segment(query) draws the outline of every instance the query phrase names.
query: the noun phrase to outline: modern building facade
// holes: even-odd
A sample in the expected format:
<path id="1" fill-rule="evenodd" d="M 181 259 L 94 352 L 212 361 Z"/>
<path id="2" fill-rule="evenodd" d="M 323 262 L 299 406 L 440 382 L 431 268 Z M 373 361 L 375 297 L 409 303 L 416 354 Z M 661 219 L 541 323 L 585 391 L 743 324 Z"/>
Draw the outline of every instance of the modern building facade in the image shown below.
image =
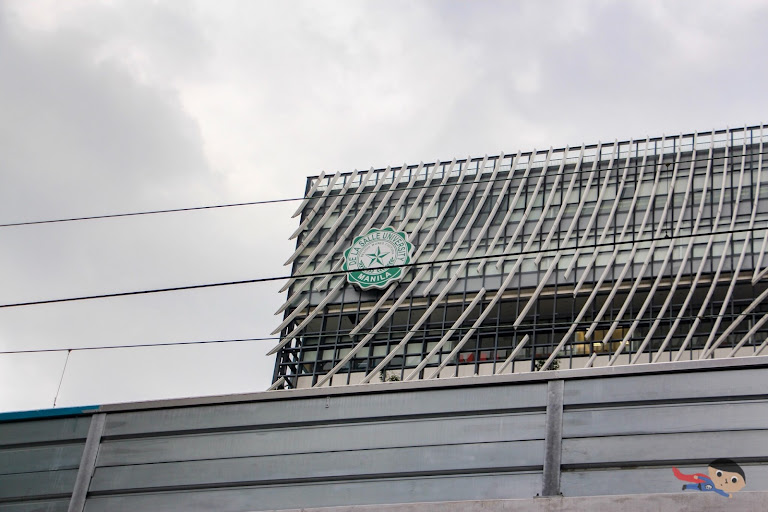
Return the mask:
<path id="1" fill-rule="evenodd" d="M 425 379 L 759 355 L 766 348 L 768 244 L 768 171 L 763 171 L 765 136 L 762 126 L 747 127 L 498 155 L 310 177 L 299 209 L 300 225 L 293 234 L 298 246 L 287 262 L 292 265 L 292 277 L 284 288 L 288 298 L 278 312 L 284 319 L 274 333 L 280 333 L 273 388 L 302 388 L 396 380 Z"/>

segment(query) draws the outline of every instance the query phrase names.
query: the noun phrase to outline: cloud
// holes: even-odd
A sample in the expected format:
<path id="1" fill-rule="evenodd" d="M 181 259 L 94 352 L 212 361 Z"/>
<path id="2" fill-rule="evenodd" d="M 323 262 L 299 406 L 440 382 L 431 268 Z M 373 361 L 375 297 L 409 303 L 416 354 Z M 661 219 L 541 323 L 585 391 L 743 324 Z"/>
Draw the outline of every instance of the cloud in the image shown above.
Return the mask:
<path id="1" fill-rule="evenodd" d="M 4 77 L 0 86 L 0 129 L 6 149 L 0 155 L 0 217 L 6 222 L 217 203 L 222 201 L 223 182 L 204 154 L 204 142 L 197 121 L 186 111 L 173 84 L 151 80 L 105 49 L 112 45 L 107 36 L 51 26 L 41 30 L 25 26 L 14 13 L 0 9 L 0 52 Z M 265 268 L 279 268 L 281 255 L 263 251 L 262 242 L 246 229 L 261 223 L 263 236 L 274 237 L 268 217 L 289 218 L 288 212 L 265 209 L 98 221 L 3 229 L 0 256 L 0 302 L 4 303 L 240 279 L 268 274 Z M 275 291 L 243 287 L 238 290 L 159 295 L 135 300 L 86 302 L 0 311 L 0 350 L 95 346 L 254 337 L 257 323 L 269 323 L 280 298 Z M 73 352 L 64 383 L 62 404 L 75 404 L 85 396 L 104 402 L 145 396 L 138 389 L 154 389 L 154 396 L 179 396 L 210 372 L 200 367 L 198 377 L 179 375 L 178 361 L 196 349 L 167 348 L 160 351 L 132 350 L 120 372 L 120 359 L 89 359 L 90 352 Z M 48 407 L 59 380 L 64 352 L 43 356 L 21 355 L 0 357 L 0 374 L 17 385 L 4 386 L 0 392 L 0 409 L 17 408 L 26 399 L 30 407 Z M 252 373 L 221 374 L 208 384 L 208 392 L 263 389 L 270 380 L 272 362 L 262 355 L 251 360 Z M 245 348 L 232 345 L 221 348 L 215 357 L 200 354 L 198 362 L 210 367 L 235 361 Z M 93 373 L 76 370 L 78 360 L 98 365 L 110 379 L 94 386 Z M 160 353 L 168 371 L 145 374 L 140 363 Z M 128 373 L 145 384 L 141 386 L 117 381 Z M 268 350 L 262 343 L 247 347 L 254 354 Z M 32 360 L 39 360 L 44 371 L 29 372 Z M 124 386 L 138 390 L 134 395 L 116 393 Z"/>
<path id="2" fill-rule="evenodd" d="M 307 175 L 495 153 L 759 122 L 767 106 L 763 60 L 768 12 L 763 2 L 678 2 L 559 1 L 555 2 L 256 2 L 51 1 L 2 3 L 0 7 L 0 113 L 0 218 L 2 222 L 295 196 L 302 194 Z M 292 248 L 287 238 L 297 225 L 289 205 L 0 230 L 0 302 L 6 302 L 279 275 Z M 34 348 L 266 336 L 280 321 L 270 315 L 281 302 L 279 284 L 0 311 L 0 348 Z M 156 393 L 203 393 L 177 348 L 125 356 L 76 355 L 62 389 L 65 404 L 88 400 L 131 399 L 131 387 L 142 399 Z M 221 369 L 228 357 L 244 357 L 222 345 L 209 373 L 198 363 L 212 390 L 263 389 L 271 375 L 272 360 L 254 355 L 252 380 Z M 36 389 L 56 389 L 60 354 L 40 359 L 47 385 Z M 100 379 L 116 379 L 93 395 L 82 369 L 98 364 Z M 23 381 L 27 367 L 0 357 L 0 373 Z M 20 391 L 0 392 L 0 407 L 18 407 Z M 154 356 L 179 375 L 156 375 Z M 147 375 L 139 386 L 126 382 L 143 369 Z M 122 360 L 126 367 L 108 371 Z"/>
<path id="3" fill-rule="evenodd" d="M 40 215 L 70 215 L 79 212 L 107 211 L 148 206 L 155 197 L 166 203 L 171 188 L 181 205 L 196 197 L 209 196 L 215 182 L 202 152 L 202 142 L 197 125 L 182 108 L 175 91 L 141 84 L 117 64 L 108 60 L 92 61 L 90 51 L 93 42 L 86 38 L 58 32 L 40 34 L 26 31 L 5 17 L 0 37 L 3 59 L 4 79 L 0 85 L 0 108 L 4 112 L 0 127 L 7 148 L 0 157 L 3 175 L 12 182 L 1 190 L 0 212 L 5 218 L 16 217 L 31 210 Z"/>

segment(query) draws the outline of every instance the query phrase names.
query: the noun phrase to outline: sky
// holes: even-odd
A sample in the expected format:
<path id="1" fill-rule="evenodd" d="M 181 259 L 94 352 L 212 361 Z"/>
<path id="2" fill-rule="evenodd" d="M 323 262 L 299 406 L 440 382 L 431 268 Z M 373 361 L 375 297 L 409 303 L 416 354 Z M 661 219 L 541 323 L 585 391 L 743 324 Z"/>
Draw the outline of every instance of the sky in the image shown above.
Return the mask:
<path id="1" fill-rule="evenodd" d="M 303 195 L 307 176 L 473 156 L 758 124 L 768 120 L 768 67 L 764 66 L 768 37 L 768 1 L 549 0 L 545 1 L 292 1 L 0 0 L 0 224 L 18 222 L 297 197 Z M 0 309 L 0 352 L 61 349 L 57 351 L 0 355 L 0 412 L 262 391 L 270 385 L 275 358 L 266 356 L 274 341 L 259 341 L 70 351 L 65 349 L 268 337 L 282 319 L 272 314 L 282 304 L 281 281 L 145 295 Z M 294 242 L 287 240 L 299 223 L 291 217 L 298 202 L 168 214 L 0 228 L 0 304 L 287 275 Z"/>

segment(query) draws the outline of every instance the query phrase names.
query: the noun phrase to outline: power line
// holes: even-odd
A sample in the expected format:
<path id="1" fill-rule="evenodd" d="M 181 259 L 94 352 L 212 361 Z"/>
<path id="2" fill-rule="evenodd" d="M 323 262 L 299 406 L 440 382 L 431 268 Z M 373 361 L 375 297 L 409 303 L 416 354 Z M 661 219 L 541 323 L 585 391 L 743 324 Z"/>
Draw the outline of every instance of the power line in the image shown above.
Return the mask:
<path id="1" fill-rule="evenodd" d="M 0 224 L 0 228 L 27 226 L 60 223 L 139 216 L 219 209 L 248 206 L 261 205 L 320 199 L 323 196 L 319 194 L 308 197 L 300 197 L 232 203 L 179 208 L 151 210 L 110 214 L 74 217 L 33 221 L 25 221 Z M 726 158 L 734 159 L 742 156 L 726 155 L 684 160 L 679 160 L 678 165 L 694 162 L 703 162 L 721 160 Z M 396 188 L 398 191 L 413 190 L 455 186 L 460 185 L 456 183 L 435 184 Z M 508 181 L 516 178 L 512 172 L 510 175 L 493 179 L 479 180 L 472 182 L 477 184 Z M 345 192 L 344 197 L 372 194 L 373 190 Z M 563 176 L 578 174 L 590 173 L 593 169 L 581 169 L 577 171 L 563 172 Z M 652 154 L 650 158 L 669 156 L 674 156 L 674 153 Z M 768 151 L 750 153 L 751 158 L 761 155 L 768 155 Z M 646 167 L 660 165 L 659 162 L 646 163 Z M 614 166 L 609 169 L 616 168 L 621 159 L 615 158 Z M 440 165 L 447 165 L 451 162 L 440 162 Z M 609 168 L 598 169 L 605 172 Z M 639 155 L 630 158 L 640 159 Z M 511 154 L 504 157 L 510 157 L 515 155 Z M 706 151 L 706 149 L 696 151 Z M 667 170 L 662 168 L 662 172 Z"/>
<path id="2" fill-rule="evenodd" d="M 693 234 L 669 235 L 617 242 L 609 242 L 580 245 L 564 248 L 553 248 L 514 252 L 489 255 L 465 257 L 378 267 L 382 269 L 412 267 L 480 260 L 490 260 L 500 258 L 507 258 L 537 254 L 544 254 L 555 253 L 566 250 L 591 249 L 656 241 L 731 234 L 764 230 L 767 226 L 755 227 Z M 340 270 L 338 271 L 318 272 L 309 274 L 289 275 L 233 281 L 142 290 L 63 298 L 4 304 L 0 304 L 0 308 L 7 308 L 100 299 L 159 293 L 257 283 L 328 276 L 346 275 L 348 271 Z"/>
<path id="3" fill-rule="evenodd" d="M 267 200 L 204 206 L 156 210 L 122 213 L 88 216 L 21 222 L 0 224 L 0 228 L 5 227 L 11 227 L 68 222 L 126 217 L 159 214 L 202 210 L 219 209 L 246 206 L 289 202 L 301 200 L 305 198 L 285 198 L 283 199 Z"/>
<path id="4" fill-rule="evenodd" d="M 115 345 L 87 347 L 77 347 L 42 349 L 13 350 L 9 351 L 0 351 L 0 355 L 5 354 L 19 354 L 44 353 L 70 351 L 85 351 L 111 349 L 142 348 L 167 346 L 194 345 L 226 343 L 234 343 L 238 342 L 279 340 L 279 337 L 262 337 L 260 338 L 226 339 L 220 340 L 189 341 L 183 342 L 155 343 L 126 345 Z"/>
<path id="5" fill-rule="evenodd" d="M 115 349 L 148 348 L 170 346 L 180 346 L 246 342 L 257 341 L 276 341 L 281 339 L 278 335 L 269 337 L 261 337 L 234 339 L 206 340 L 160 343 L 135 344 L 127 345 L 112 345 L 88 347 L 73 347 L 0 351 L 0 355 L 30 354 L 45 353 L 86 351 Z M 517 326 L 512 323 L 504 323 L 488 325 L 481 325 L 476 327 L 462 326 L 455 328 L 456 333 L 460 334 L 466 331 L 473 330 L 481 334 L 486 331 L 496 332 L 500 329 L 514 329 L 519 333 L 525 333 L 526 329 L 541 328 L 565 328 L 574 325 L 590 325 L 595 322 L 598 326 L 612 324 L 613 320 L 607 319 L 596 322 L 586 319 L 576 322 L 571 321 L 553 322 L 544 324 L 538 323 L 523 323 Z M 710 315 L 703 316 L 689 315 L 680 317 L 681 320 L 710 319 L 746 316 L 743 312 L 734 314 Z M 411 329 L 395 329 L 386 332 L 396 335 L 409 333 Z M 600 343 L 600 340 L 584 340 L 584 344 Z M 357 333 L 355 337 L 363 337 L 370 331 Z M 340 335 L 348 334 L 348 331 L 339 331 Z M 312 349 L 312 346 L 305 346 L 304 349 Z M 426 328 L 418 330 L 435 330 Z M 311 335 L 320 333 L 309 333 Z"/>

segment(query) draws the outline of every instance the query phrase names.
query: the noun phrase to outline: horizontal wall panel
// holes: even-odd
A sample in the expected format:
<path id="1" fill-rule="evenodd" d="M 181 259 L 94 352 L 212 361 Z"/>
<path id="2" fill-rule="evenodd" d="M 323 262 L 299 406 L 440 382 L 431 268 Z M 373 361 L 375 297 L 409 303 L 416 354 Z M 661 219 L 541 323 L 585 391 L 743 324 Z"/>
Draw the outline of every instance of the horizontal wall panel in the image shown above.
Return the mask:
<path id="1" fill-rule="evenodd" d="M 664 461 L 671 461 L 725 458 L 737 459 L 744 458 L 764 458 L 768 461 L 768 430 L 753 430 L 747 431 L 697 432 L 673 434 L 662 434 L 618 436 L 567 439 L 563 440 L 562 465 L 583 465 L 618 464 L 623 466 Z M 722 418 L 723 423 L 727 426 L 727 418 Z"/>
<path id="2" fill-rule="evenodd" d="M 97 466 L 105 466 L 270 455 L 427 445 L 543 439 L 545 418 L 544 413 L 521 413 L 519 414 L 467 416 L 463 417 L 379 422 L 256 431 L 192 435 L 156 438 L 122 439 L 103 442 L 99 452 Z"/>
<path id="3" fill-rule="evenodd" d="M 674 476 L 671 465 L 651 468 L 625 469 L 619 471 L 613 469 L 578 471 L 563 471 L 561 478 L 561 490 L 564 496 L 584 496 L 636 494 L 676 493 L 683 492 L 682 487 L 684 483 Z M 768 491 L 768 465 L 756 465 L 742 464 L 741 466 L 745 473 L 747 485 L 742 491 Z M 677 466 L 684 474 L 707 473 L 706 463 L 696 466 Z M 730 511 L 730 502 L 726 501 L 722 504 L 729 506 L 722 509 Z M 712 495 L 714 499 L 721 499 L 725 497 L 716 496 L 712 493 L 703 493 Z M 686 493 L 696 494 L 700 491 L 687 490 Z"/>
<path id="4" fill-rule="evenodd" d="M 6 474 L 64 469 L 78 469 L 84 446 L 84 442 L 59 446 L 44 446 L 9 449 L 0 449 L 0 474 Z"/>
<path id="5" fill-rule="evenodd" d="M 647 375 L 566 380 L 564 390 L 564 406 L 587 404 L 638 402 L 658 400 L 691 400 L 714 399 L 725 397 L 764 395 L 765 389 L 754 384 L 765 379 L 765 369 L 746 369 L 724 370 L 711 372 L 659 373 Z"/>
<path id="6" fill-rule="evenodd" d="M 13 503 L 13 502 L 0 503 L 0 512 L 68 512 L 69 503 L 70 499 L 61 499 L 55 500 L 34 501 Z"/>
<path id="7" fill-rule="evenodd" d="M 426 390 L 417 393 L 407 392 L 369 393 L 257 402 L 154 410 L 108 414 L 104 436 L 120 436 L 158 432 L 171 432 L 204 428 L 217 429 L 259 425 L 283 425 L 287 426 L 311 422 L 339 422 L 361 419 L 443 414 L 447 415 L 545 407 L 546 393 L 546 382 L 502 387 L 492 386 L 485 387 Z"/>
<path id="8" fill-rule="evenodd" d="M 723 418 L 727 418 L 727 430 L 746 430 L 768 428 L 768 401 L 758 401 L 713 403 L 678 404 L 651 406 L 617 407 L 613 408 L 564 410 L 563 419 L 563 438 L 614 435 L 687 432 L 720 431 L 724 429 Z"/>
<path id="9" fill-rule="evenodd" d="M 87 501 L 85 512 L 134 512 L 138 511 L 191 512 L 236 512 L 313 507 L 391 503 L 403 503 L 484 499 L 531 498 L 539 492 L 541 483 L 541 474 L 533 472 L 520 474 L 498 474 L 440 477 L 372 480 L 353 482 L 336 482 L 313 484 L 255 487 L 199 491 L 169 492 L 115 496 L 93 496 Z"/>
<path id="10" fill-rule="evenodd" d="M 59 471 L 52 471 L 25 473 L 6 475 L 0 475 L 0 499 L 16 499 L 71 494 L 74 486 L 77 470 L 63 470 Z"/>
<path id="11" fill-rule="evenodd" d="M 80 416 L 82 417 L 53 419 L 34 420 L 7 422 L 0 423 L 0 447 L 20 444 L 43 443 L 85 439 L 90 425 L 90 416 Z"/>
<path id="12" fill-rule="evenodd" d="M 94 492 L 113 490 L 232 484 L 257 484 L 262 482 L 337 478 L 352 479 L 367 476 L 478 471 L 490 471 L 539 468 L 543 465 L 544 441 L 520 441 L 512 442 L 365 450 L 311 454 L 272 456 L 100 468 L 96 470 L 90 489 Z"/>

